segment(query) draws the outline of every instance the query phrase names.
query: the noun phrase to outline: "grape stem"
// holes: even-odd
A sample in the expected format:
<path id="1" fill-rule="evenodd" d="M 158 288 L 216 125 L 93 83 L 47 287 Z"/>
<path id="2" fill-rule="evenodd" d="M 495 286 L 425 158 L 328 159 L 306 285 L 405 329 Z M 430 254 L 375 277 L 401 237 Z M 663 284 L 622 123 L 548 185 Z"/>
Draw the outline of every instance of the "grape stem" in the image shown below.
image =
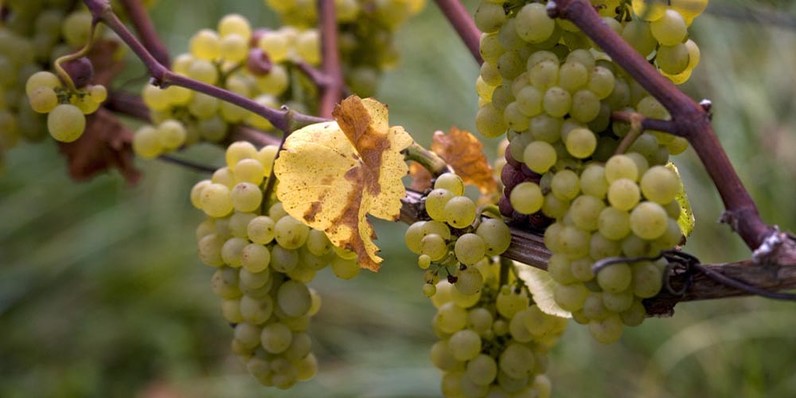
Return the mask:
<path id="1" fill-rule="evenodd" d="M 87 55 L 91 49 L 94 43 L 96 32 L 97 34 L 97 26 L 98 20 L 94 18 L 91 25 L 87 43 L 79 50 L 73 53 L 64 55 L 56 59 L 53 63 L 54 68 L 61 81 L 64 82 L 71 92 L 77 92 L 77 88 L 71 76 L 64 69 L 62 65 L 63 63 L 78 59 Z"/>
<path id="2" fill-rule="evenodd" d="M 108 1 L 104 0 L 83 0 L 96 21 L 100 20 L 116 33 L 131 49 L 144 64 L 152 77 L 152 83 L 163 88 L 174 85 L 190 89 L 239 106 L 252 112 L 268 120 L 278 129 L 287 134 L 294 130 L 311 124 L 328 121 L 328 119 L 307 115 L 291 110 L 284 106 L 279 109 L 270 108 L 245 97 L 216 86 L 197 81 L 170 71 L 167 67 L 161 64 L 127 28 L 113 11 Z"/>
<path id="3" fill-rule="evenodd" d="M 142 43 L 159 63 L 166 65 L 170 64 L 170 57 L 167 48 L 161 40 L 156 31 L 147 11 L 140 0 L 121 0 L 120 3 L 125 10 Z"/>
<path id="4" fill-rule="evenodd" d="M 653 130 L 667 132 L 674 135 L 678 135 L 673 126 L 670 120 L 665 120 L 650 118 L 648 118 L 641 114 L 636 112 L 620 111 L 614 111 L 611 116 L 612 120 L 632 123 L 637 118 L 640 122 L 642 130 Z"/>
<path id="5" fill-rule="evenodd" d="M 464 6 L 460 0 L 435 0 L 437 6 L 445 16 L 451 25 L 456 31 L 479 65 L 483 64 L 483 60 L 480 51 L 480 39 L 481 33 L 476 26 L 474 21 L 469 12 Z"/>
<path id="6" fill-rule="evenodd" d="M 669 132 L 686 138 L 694 148 L 722 198 L 726 210 L 722 220 L 730 225 L 742 238 L 750 249 L 754 250 L 759 247 L 768 236 L 774 233 L 774 229 L 763 222 L 759 215 L 756 204 L 741 182 L 712 128 L 709 112 L 681 91 L 658 71 L 607 25 L 601 22 L 601 18 L 589 1 L 583 0 L 558 0 L 548 3 L 548 10 L 551 16 L 570 20 L 598 45 L 619 65 L 623 68 L 666 108 L 672 116 Z"/>
<path id="7" fill-rule="evenodd" d="M 643 116 L 637 113 L 631 113 L 629 120 L 630 128 L 626 135 L 622 139 L 616 149 L 614 154 L 623 154 L 627 152 L 627 151 L 643 132 L 644 130 L 642 122 L 643 122 L 644 118 Z"/>
<path id="8" fill-rule="evenodd" d="M 418 163 L 431 173 L 433 178 L 436 178 L 445 173 L 452 172 L 450 167 L 445 160 L 435 153 L 423 147 L 415 142 L 413 142 L 408 148 L 404 150 L 404 158 L 408 161 L 414 161 Z"/>
<path id="9" fill-rule="evenodd" d="M 338 45 L 338 28 L 336 19 L 335 0 L 318 0 L 319 29 L 321 37 L 322 73 L 325 78 L 321 82 L 315 81 L 321 91 L 321 98 L 319 106 L 319 115 L 327 118 L 331 118 L 335 105 L 341 100 L 343 91 L 343 77 L 340 62 L 340 57 Z"/>

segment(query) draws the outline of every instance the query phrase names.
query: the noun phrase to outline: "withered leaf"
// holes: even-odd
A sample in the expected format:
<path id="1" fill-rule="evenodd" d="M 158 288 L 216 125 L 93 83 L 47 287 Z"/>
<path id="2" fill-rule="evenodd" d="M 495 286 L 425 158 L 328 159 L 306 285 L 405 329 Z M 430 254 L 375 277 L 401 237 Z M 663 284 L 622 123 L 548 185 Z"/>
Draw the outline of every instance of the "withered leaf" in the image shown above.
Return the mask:
<path id="1" fill-rule="evenodd" d="M 497 189 L 497 184 L 493 176 L 493 172 L 488 160 L 483 152 L 483 145 L 477 137 L 467 131 L 452 127 L 447 134 L 440 131 L 434 132 L 431 149 L 447 162 L 462 179 L 466 183 L 476 185 L 482 194 L 494 193 Z"/>

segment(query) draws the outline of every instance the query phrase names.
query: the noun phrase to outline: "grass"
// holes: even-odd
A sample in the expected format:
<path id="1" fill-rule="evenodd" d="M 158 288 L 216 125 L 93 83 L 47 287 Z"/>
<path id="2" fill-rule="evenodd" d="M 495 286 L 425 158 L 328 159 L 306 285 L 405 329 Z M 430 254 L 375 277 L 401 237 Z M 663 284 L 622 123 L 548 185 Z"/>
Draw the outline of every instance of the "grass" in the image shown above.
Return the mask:
<path id="1" fill-rule="evenodd" d="M 209 287 L 210 269 L 198 264 L 192 233 L 202 216 L 190 207 L 186 192 L 201 175 L 159 162 L 138 162 L 146 178 L 133 188 L 111 173 L 77 185 L 68 179 L 54 144 L 17 147 L 7 155 L 8 170 L 0 184 L 0 397 L 182 396 L 199 397 L 438 397 L 438 373 L 428 361 L 428 349 L 435 339 L 429 324 L 434 311 L 420 291 L 421 275 L 411 255 L 400 244 L 404 226 L 380 222 L 377 227 L 386 261 L 380 274 L 365 272 L 352 281 L 341 281 L 324 271 L 312 285 L 323 295 L 324 305 L 311 327 L 321 364 L 319 377 L 288 392 L 262 389 L 229 352 L 230 329 L 224 324 Z M 549 371 L 556 397 L 670 397 L 701 396 L 788 397 L 796 395 L 796 367 L 793 304 L 753 298 L 682 304 L 673 318 L 653 319 L 630 331 L 614 346 L 602 346 L 592 341 L 585 329 L 573 324 L 551 356 Z M 788 230 L 796 230 L 794 141 L 796 137 L 795 95 L 796 35 L 794 31 L 705 15 L 699 19 L 692 33 L 702 50 L 703 62 L 685 89 L 695 97 L 708 97 L 714 102 L 716 130 L 766 219 Z M 467 52 L 432 5 L 399 34 L 402 64 L 386 75 L 380 98 L 390 105 L 392 122 L 406 126 L 422 143 L 429 143 L 431 132 L 455 125 L 472 130 L 476 102 L 473 83 L 478 71 Z M 691 151 L 678 160 L 699 223 L 686 249 L 708 262 L 729 261 L 749 255 L 727 226 L 715 223 L 722 210 L 721 202 Z M 273 22 L 258 0 L 226 2 L 160 0 L 154 19 L 173 51 L 184 51 L 189 34 L 200 27 L 211 26 L 221 13 L 239 10 L 265 25 Z M 219 164 L 221 151 L 203 150 L 199 156 Z M 779 12 L 796 13 L 794 4 L 779 3 Z"/>

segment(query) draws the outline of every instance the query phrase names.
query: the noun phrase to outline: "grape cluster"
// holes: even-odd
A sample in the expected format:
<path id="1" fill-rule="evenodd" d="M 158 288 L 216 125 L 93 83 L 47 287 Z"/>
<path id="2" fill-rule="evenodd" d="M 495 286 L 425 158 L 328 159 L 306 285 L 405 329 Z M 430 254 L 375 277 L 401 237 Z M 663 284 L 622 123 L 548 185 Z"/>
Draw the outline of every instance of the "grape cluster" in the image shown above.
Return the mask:
<path id="1" fill-rule="evenodd" d="M 398 59 L 398 53 L 393 40 L 394 32 L 411 16 L 417 13 L 424 7 L 426 0 L 335 0 L 335 13 L 338 24 L 339 38 L 338 42 L 345 81 L 352 92 L 364 97 L 372 96 L 375 92 L 378 79 L 382 71 L 395 65 Z M 279 14 L 283 22 L 300 30 L 311 28 L 317 25 L 317 9 L 315 0 L 265 0 L 265 3 Z"/>
<path id="2" fill-rule="evenodd" d="M 434 189 L 425 197 L 425 210 L 431 220 L 414 222 L 407 230 L 405 234 L 406 245 L 413 253 L 418 254 L 418 266 L 426 271 L 426 284 L 423 291 L 429 296 L 434 296 L 436 284 L 442 276 L 452 283 L 463 294 L 469 295 L 478 293 L 483 286 L 484 280 L 481 273 L 474 267 L 483 260 L 503 253 L 509 246 L 511 238 L 510 230 L 500 218 L 481 218 L 475 202 L 464 194 L 464 183 L 458 175 L 451 173 L 444 173 L 434 181 Z"/>
<path id="3" fill-rule="evenodd" d="M 483 31 L 480 49 L 484 62 L 475 86 L 481 101 L 475 124 L 487 136 L 507 135 L 509 142 L 501 175 L 505 194 L 498 205 L 502 214 L 513 222 L 544 233 L 546 246 L 553 252 L 548 271 L 557 283 L 555 298 L 561 307 L 572 312 L 576 321 L 587 324 L 597 340 L 608 343 L 619 338 L 624 325 L 636 325 L 645 318 L 641 300 L 655 295 L 661 288 L 666 262 L 636 261 L 594 267 L 601 260 L 611 257 L 652 257 L 679 244 L 682 235 L 677 221 L 681 209 L 677 199 L 682 186 L 678 173 L 666 167 L 670 156 L 686 150 L 685 139 L 656 131 L 641 131 L 638 127 L 611 119 L 613 111 L 627 111 L 658 119 L 671 117 L 664 108 L 569 21 L 549 18 L 544 2 L 489 1 L 481 1 L 475 14 L 476 25 Z M 605 0 L 592 2 L 608 25 L 618 32 L 675 83 L 685 82 L 700 59 L 697 46 L 687 38 L 687 26 L 704 8 L 705 2 L 671 1 L 669 6 L 658 2 Z"/>
<path id="4" fill-rule="evenodd" d="M 277 151 L 276 146 L 267 146 L 258 150 L 248 142 L 234 142 L 226 151 L 226 166 L 217 170 L 210 179 L 198 182 L 191 191 L 191 202 L 209 217 L 197 227 L 196 234 L 200 260 L 216 269 L 211 279 L 213 292 L 220 298 L 223 317 L 234 327 L 232 350 L 245 364 L 250 373 L 264 385 L 287 389 L 297 382 L 311 379 L 317 371 L 317 359 L 311 351 L 312 342 L 307 332 L 310 319 L 320 308 L 320 296 L 307 285 L 317 272 L 329 265 L 337 276 L 346 279 L 356 276 L 360 269 L 354 254 L 334 247 L 322 231 L 311 229 L 285 212 L 281 203 L 265 197 L 263 190 Z"/>
<path id="5" fill-rule="evenodd" d="M 547 353 L 554 345 L 566 328 L 566 319 L 544 313 L 530 298 L 528 291 L 521 283 L 505 282 L 501 285 L 499 279 L 499 266 L 490 259 L 484 259 L 475 266 L 485 279 L 483 290 L 473 294 L 466 294 L 446 281 L 438 281 L 436 293 L 431 299 L 438 311 L 433 320 L 433 328 L 439 339 L 431 348 L 431 359 L 434 365 L 442 371 L 441 389 L 444 397 L 477 397 L 510 396 L 549 397 L 551 389 L 550 381 L 545 374 L 547 366 Z"/>
<path id="6" fill-rule="evenodd" d="M 66 75 L 60 79 L 48 71 L 55 59 L 75 51 L 88 43 L 91 30 L 91 14 L 78 2 L 59 0 L 9 0 L 0 6 L 0 92 L 0 152 L 16 146 L 20 140 L 38 141 L 46 137 L 48 131 L 55 140 L 66 142 L 74 141 L 82 134 L 85 124 L 85 116 L 95 111 L 108 95 L 103 86 L 90 84 L 91 80 L 90 63 L 84 58 L 73 64 L 64 64 Z M 64 84 L 63 79 L 72 79 L 71 84 Z M 111 36 L 103 36 L 102 40 L 108 40 Z"/>
<path id="7" fill-rule="evenodd" d="M 292 69 L 299 60 L 312 65 L 319 63 L 320 42 L 314 29 L 299 33 L 294 29 L 281 29 L 277 31 L 253 30 L 248 20 L 239 14 L 229 14 L 222 18 L 215 29 L 201 29 L 190 38 L 189 52 L 176 57 L 172 64 L 172 71 L 198 81 L 220 87 L 270 107 L 277 107 L 285 102 L 298 111 L 306 110 L 302 103 L 291 101 Z M 269 121 L 234 104 L 178 86 L 164 88 L 148 85 L 142 89 L 142 99 L 151 112 L 153 124 L 143 126 L 136 131 L 132 147 L 138 156 L 152 158 L 201 141 L 218 143 L 227 138 L 232 126 L 243 124 L 262 130 L 270 130 L 274 128 Z"/>

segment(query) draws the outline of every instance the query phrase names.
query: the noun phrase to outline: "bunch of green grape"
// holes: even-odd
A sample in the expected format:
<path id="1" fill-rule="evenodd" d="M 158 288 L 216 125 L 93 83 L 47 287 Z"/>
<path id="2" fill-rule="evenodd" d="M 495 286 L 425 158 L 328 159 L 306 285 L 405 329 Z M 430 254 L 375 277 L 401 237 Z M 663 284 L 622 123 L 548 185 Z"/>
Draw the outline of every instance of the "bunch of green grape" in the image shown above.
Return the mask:
<path id="1" fill-rule="evenodd" d="M 556 282 L 555 299 L 562 308 L 572 312 L 576 322 L 587 323 L 596 340 L 607 343 L 619 339 L 624 325 L 638 325 L 644 318 L 642 299 L 654 296 L 660 290 L 666 267 L 665 261 L 635 261 L 599 266 L 599 261 L 611 257 L 630 258 L 653 257 L 680 244 L 682 233 L 677 221 L 682 210 L 678 198 L 683 188 L 678 174 L 667 166 L 670 156 L 686 150 L 686 139 L 655 131 L 641 131 L 639 127 L 612 120 L 614 111 L 627 111 L 662 120 L 671 117 L 665 109 L 569 21 L 549 18 L 544 2 L 481 1 L 475 15 L 476 24 L 483 32 L 480 49 L 484 60 L 476 86 L 481 105 L 476 119 L 477 128 L 488 137 L 506 134 L 509 142 L 501 175 L 504 193 L 499 206 L 502 215 L 521 227 L 544 232 L 546 245 L 553 253 L 548 270 Z M 699 60 L 698 48 L 687 37 L 687 26 L 705 8 L 705 1 L 671 1 L 669 6 L 656 2 L 592 1 L 606 24 L 618 32 L 675 83 L 684 83 Z"/>
<path id="2" fill-rule="evenodd" d="M 86 45 L 90 40 L 92 16 L 80 2 L 60 0 L 9 0 L 0 5 L 0 103 L 0 153 L 15 146 L 22 140 L 34 142 L 44 139 L 48 131 L 57 141 L 68 142 L 76 140 L 84 130 L 86 115 L 94 112 L 107 95 L 104 87 L 91 84 L 91 73 L 79 67 L 71 70 L 65 65 L 65 75 L 60 78 L 51 73 L 53 61 L 61 56 L 72 53 Z M 65 84 L 64 79 L 71 79 L 73 84 Z M 107 40 L 111 36 L 101 36 Z"/>
<path id="3" fill-rule="evenodd" d="M 383 70 L 393 67 L 397 62 L 399 56 L 393 40 L 394 32 L 410 17 L 423 9 L 426 0 L 335 0 L 335 13 L 338 25 L 339 39 L 338 43 L 345 81 L 351 91 L 363 97 L 372 96 L 376 91 L 378 79 Z M 316 26 L 318 18 L 316 0 L 265 0 L 266 4 L 280 15 L 283 22 L 302 31 Z"/>
<path id="4" fill-rule="evenodd" d="M 309 64 L 318 64 L 320 45 L 317 35 L 309 31 L 301 35 L 278 31 L 254 31 L 246 18 L 237 14 L 223 16 L 215 29 L 202 29 L 191 37 L 189 47 L 190 52 L 176 56 L 171 67 L 174 72 L 204 83 L 220 87 L 270 107 L 277 107 L 285 103 L 301 111 L 306 108 L 297 102 L 291 102 L 291 88 L 294 64 L 302 59 Z M 137 155 L 146 158 L 152 158 L 203 141 L 218 143 L 227 138 L 232 127 L 238 125 L 245 125 L 266 131 L 274 128 L 269 121 L 234 104 L 204 94 L 173 85 L 163 89 L 148 84 L 142 91 L 142 99 L 151 112 L 153 124 L 143 126 L 134 134 L 133 148 Z M 287 54 L 295 49 L 300 49 L 294 53 Z"/>
<path id="5" fill-rule="evenodd" d="M 311 350 L 312 343 L 307 331 L 310 319 L 320 308 L 320 296 L 307 285 L 317 272 L 330 265 L 336 276 L 347 279 L 356 276 L 360 269 L 354 254 L 335 248 L 323 232 L 308 227 L 285 212 L 280 202 L 263 195 L 278 147 L 269 145 L 258 150 L 249 142 L 234 142 L 226 151 L 226 166 L 217 170 L 211 179 L 198 182 L 191 191 L 191 202 L 209 217 L 198 226 L 196 233 L 199 256 L 203 263 L 217 269 L 212 277 L 212 289 L 221 300 L 222 315 L 234 328 L 232 350 L 243 362 L 251 374 L 264 385 L 287 389 L 297 382 L 311 379 L 317 371 L 317 361 Z"/>
<path id="6" fill-rule="evenodd" d="M 464 183 L 458 175 L 451 173 L 444 173 L 435 180 L 434 187 L 425 198 L 425 210 L 431 220 L 414 222 L 406 231 L 405 240 L 407 247 L 418 256 L 418 264 L 421 269 L 426 270 L 426 283 L 423 290 L 427 296 L 434 296 L 435 286 L 442 276 L 453 283 L 457 290 L 468 295 L 479 293 L 484 283 L 484 277 L 474 266 L 483 260 L 503 253 L 509 246 L 511 239 L 511 232 L 502 219 L 496 218 L 481 217 L 475 202 L 464 194 Z"/>
<path id="7" fill-rule="evenodd" d="M 499 265 L 491 259 L 485 258 L 474 267 L 485 277 L 482 290 L 473 294 L 466 294 L 446 281 L 437 282 L 436 294 L 430 298 L 438 311 L 433 320 L 433 328 L 439 339 L 431 348 L 431 359 L 434 365 L 442 371 L 441 389 L 444 397 L 490 397 L 494 396 L 549 397 L 551 392 L 550 382 L 545 374 L 547 367 L 547 353 L 555 344 L 566 328 L 566 319 L 544 313 L 531 299 L 527 290 L 519 281 L 499 281 Z"/>

